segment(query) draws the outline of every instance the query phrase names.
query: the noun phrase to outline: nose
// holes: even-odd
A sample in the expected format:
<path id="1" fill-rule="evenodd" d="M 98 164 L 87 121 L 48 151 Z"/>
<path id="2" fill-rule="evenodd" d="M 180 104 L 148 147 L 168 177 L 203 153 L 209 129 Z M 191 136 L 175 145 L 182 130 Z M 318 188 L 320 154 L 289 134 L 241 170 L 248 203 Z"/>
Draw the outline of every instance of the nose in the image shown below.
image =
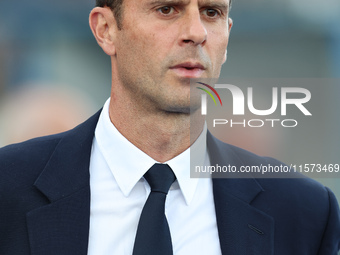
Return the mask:
<path id="1" fill-rule="evenodd" d="M 202 46 L 206 43 L 207 37 L 207 31 L 203 23 L 202 22 L 199 10 L 195 10 L 197 11 L 190 12 L 189 11 L 187 15 L 185 15 L 185 19 L 183 19 L 182 30 L 182 35 L 180 41 L 180 43 L 184 45 L 191 44 L 196 46 L 198 45 L 202 45 Z"/>

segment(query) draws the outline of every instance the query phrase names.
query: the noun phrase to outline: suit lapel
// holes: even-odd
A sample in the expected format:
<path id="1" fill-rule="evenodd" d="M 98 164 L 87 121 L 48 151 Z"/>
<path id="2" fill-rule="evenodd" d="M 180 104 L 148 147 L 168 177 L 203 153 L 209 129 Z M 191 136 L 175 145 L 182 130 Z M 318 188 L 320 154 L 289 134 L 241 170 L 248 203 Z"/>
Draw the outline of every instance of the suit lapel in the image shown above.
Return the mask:
<path id="1" fill-rule="evenodd" d="M 100 112 L 98 113 L 85 122 L 74 129 L 65 133 L 60 141 L 43 171 L 34 184 L 37 189 L 49 199 L 50 204 L 32 211 L 27 214 L 27 223 L 32 255 L 44 255 L 48 254 L 53 255 L 64 255 L 87 254 L 89 226 L 90 206 L 89 165 L 94 132 Z"/>
<path id="2" fill-rule="evenodd" d="M 213 178 L 213 187 L 215 207 L 219 236 L 222 253 L 224 255 L 272 255 L 274 252 L 274 221 L 272 217 L 264 213 L 250 204 L 262 194 L 263 190 L 259 183 L 253 178 L 224 179 L 220 178 Z M 224 144 L 208 133 L 207 140 L 211 165 L 229 166 L 228 165 L 236 166 L 247 165 L 246 162 L 242 162 L 229 145 Z"/>

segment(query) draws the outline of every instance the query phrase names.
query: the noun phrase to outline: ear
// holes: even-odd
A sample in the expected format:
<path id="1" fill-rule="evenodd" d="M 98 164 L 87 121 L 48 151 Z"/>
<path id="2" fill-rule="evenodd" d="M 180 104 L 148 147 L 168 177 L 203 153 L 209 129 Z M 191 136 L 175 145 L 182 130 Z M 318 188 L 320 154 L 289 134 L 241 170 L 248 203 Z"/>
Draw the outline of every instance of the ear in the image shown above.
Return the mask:
<path id="1" fill-rule="evenodd" d="M 118 29 L 112 10 L 108 7 L 95 7 L 91 12 L 89 16 L 89 24 L 93 34 L 96 40 L 99 45 L 107 55 L 112 56 L 116 54 L 115 42 L 116 34 Z"/>
<path id="2" fill-rule="evenodd" d="M 230 34 L 231 29 L 233 25 L 233 21 L 229 16 L 228 21 L 228 33 Z"/>

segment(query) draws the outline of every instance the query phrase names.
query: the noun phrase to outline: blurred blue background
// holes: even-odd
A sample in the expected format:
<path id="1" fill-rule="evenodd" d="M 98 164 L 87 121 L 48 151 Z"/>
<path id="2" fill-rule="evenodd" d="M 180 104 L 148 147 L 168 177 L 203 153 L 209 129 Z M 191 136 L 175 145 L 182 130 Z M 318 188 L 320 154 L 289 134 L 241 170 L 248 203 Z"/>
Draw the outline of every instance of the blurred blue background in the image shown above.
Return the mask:
<path id="1" fill-rule="evenodd" d="M 97 45 L 88 26 L 88 16 L 95 0 L 74 0 L 70 1 L 30 0 L 0 1 L 0 146 L 24 140 L 35 136 L 59 132 L 71 128 L 84 120 L 100 108 L 109 96 L 110 90 L 110 60 Z M 281 78 L 340 78 L 340 0 L 234 0 L 231 15 L 234 21 L 228 51 L 228 60 L 222 71 L 222 78 L 234 77 Z M 331 188 L 340 199 L 340 179 L 318 179 Z M 238 136 L 229 142 L 248 148 L 252 148 L 252 144 L 238 144 Z M 339 133 L 333 129 L 330 135 L 339 142 Z M 332 93 L 337 96 L 340 91 L 340 86 L 334 86 Z M 335 108 L 335 120 L 339 123 L 339 116 Z M 284 154 L 280 160 L 286 159 Z M 315 132 L 312 128 L 310 132 Z"/>

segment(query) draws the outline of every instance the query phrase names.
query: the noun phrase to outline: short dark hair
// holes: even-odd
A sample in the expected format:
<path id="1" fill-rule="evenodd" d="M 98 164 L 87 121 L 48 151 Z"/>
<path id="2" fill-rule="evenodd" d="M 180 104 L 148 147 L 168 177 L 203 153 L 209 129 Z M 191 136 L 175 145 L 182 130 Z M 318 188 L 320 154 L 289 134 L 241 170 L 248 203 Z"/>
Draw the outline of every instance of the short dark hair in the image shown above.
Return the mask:
<path id="1" fill-rule="evenodd" d="M 101 7 L 103 7 L 108 6 L 113 12 L 116 19 L 118 28 L 121 29 L 122 23 L 122 18 L 123 8 L 122 6 L 123 0 L 96 0 L 96 6 Z M 229 9 L 231 8 L 232 0 L 229 0 Z"/>

